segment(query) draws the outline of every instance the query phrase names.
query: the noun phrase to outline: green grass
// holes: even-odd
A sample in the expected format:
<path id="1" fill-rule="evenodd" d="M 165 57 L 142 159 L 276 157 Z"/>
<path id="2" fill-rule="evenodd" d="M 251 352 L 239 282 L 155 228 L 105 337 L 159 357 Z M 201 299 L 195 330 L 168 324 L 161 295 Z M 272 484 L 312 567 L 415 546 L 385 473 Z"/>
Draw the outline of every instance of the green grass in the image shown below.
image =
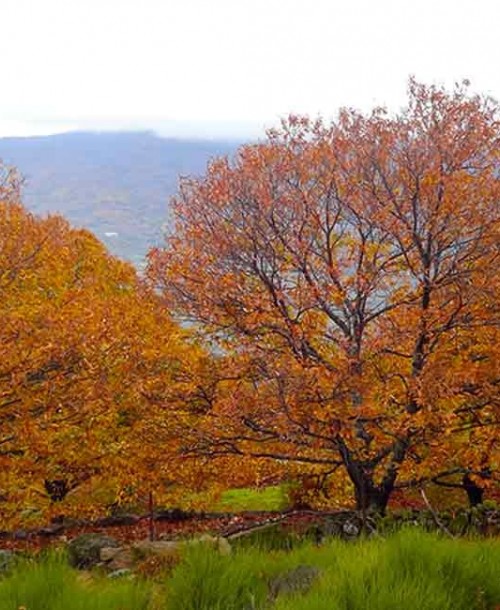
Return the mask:
<path id="1" fill-rule="evenodd" d="M 500 602 L 500 542 L 450 540 L 414 531 L 404 531 L 386 540 L 380 539 L 350 543 L 333 541 L 320 547 L 306 544 L 288 553 L 249 549 L 242 550 L 232 557 L 221 557 L 210 554 L 192 554 L 186 564 L 181 564 L 172 577 L 167 608 L 173 610 L 241 609 L 271 607 L 277 610 L 398 610 L 405 608 L 420 610 L 493 610 Z M 282 574 L 301 565 L 319 567 L 322 573 L 311 590 L 303 594 L 281 595 L 271 604 L 267 598 L 267 588 L 263 585 L 277 575 Z"/>
<path id="2" fill-rule="evenodd" d="M 70 568 L 63 554 L 52 554 L 40 561 L 21 562 L 12 574 L 0 581 L 0 609 L 5 610 L 18 610 L 22 608 L 28 610 L 152 610 L 153 590 L 150 583 L 126 581 L 128 580 L 112 581 L 103 577 L 90 578 Z"/>
<path id="3" fill-rule="evenodd" d="M 258 567 L 263 555 L 255 551 L 247 551 L 236 556 L 225 557 L 201 548 L 194 548 L 189 554 L 186 559 L 174 572 L 167 585 L 165 608 L 169 610 L 229 610 L 258 608 L 265 599 L 266 591 L 265 582 L 261 579 Z"/>
<path id="4" fill-rule="evenodd" d="M 339 554 L 340 548 L 330 555 L 330 561 L 324 567 L 324 573 L 317 585 L 306 595 L 289 599 L 281 598 L 275 606 L 276 610 L 366 610 L 400 610 L 405 607 L 421 610 L 488 610 L 496 608 L 500 601 L 500 544 L 494 543 L 443 540 L 435 536 L 405 531 L 386 541 L 375 541 L 353 545 Z"/>
<path id="5" fill-rule="evenodd" d="M 500 604 L 500 540 L 453 540 L 408 529 L 386 539 L 380 538 L 349 543 L 333 540 L 321 546 L 303 544 L 289 551 L 272 551 L 257 547 L 235 549 L 231 556 L 222 556 L 207 548 L 195 544 L 169 576 L 165 576 L 160 586 L 147 581 L 111 581 L 98 574 L 89 579 L 69 568 L 61 555 L 51 556 L 42 561 L 21 563 L 11 575 L 0 580 L 0 609 L 5 610 L 99 610 L 328 610 L 401 610 L 405 608 L 417 610 L 495 610 Z M 272 579 L 281 578 L 300 566 L 313 566 L 319 568 L 319 576 L 308 590 L 303 593 L 278 591 L 274 600 L 270 594 Z"/>
<path id="6" fill-rule="evenodd" d="M 231 489 L 223 493 L 220 499 L 214 507 L 214 511 L 229 512 L 254 511 L 260 510 L 265 511 L 282 510 L 288 507 L 287 489 L 284 484 L 279 486 L 271 486 L 260 489 L 247 488 L 235 489 Z"/>

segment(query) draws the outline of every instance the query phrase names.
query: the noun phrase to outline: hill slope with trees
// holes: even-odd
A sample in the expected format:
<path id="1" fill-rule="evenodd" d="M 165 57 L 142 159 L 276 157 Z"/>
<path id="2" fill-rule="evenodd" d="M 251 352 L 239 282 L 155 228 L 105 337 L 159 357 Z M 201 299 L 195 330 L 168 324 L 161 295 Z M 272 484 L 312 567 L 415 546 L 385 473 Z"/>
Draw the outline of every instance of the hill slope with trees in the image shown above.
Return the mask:
<path id="1" fill-rule="evenodd" d="M 149 247 L 158 241 L 164 224 L 168 222 L 168 200 L 177 188 L 180 175 L 199 175 L 204 172 L 208 161 L 215 156 L 231 154 L 237 146 L 234 142 L 219 140 L 208 141 L 182 140 L 162 138 L 148 132 L 105 132 L 99 133 L 80 132 L 47 136 L 0 139 L 0 158 L 4 163 L 15 166 L 25 178 L 23 200 L 28 209 L 38 214 L 61 213 L 74 225 L 89 229 L 106 244 L 112 253 L 139 265 Z"/>

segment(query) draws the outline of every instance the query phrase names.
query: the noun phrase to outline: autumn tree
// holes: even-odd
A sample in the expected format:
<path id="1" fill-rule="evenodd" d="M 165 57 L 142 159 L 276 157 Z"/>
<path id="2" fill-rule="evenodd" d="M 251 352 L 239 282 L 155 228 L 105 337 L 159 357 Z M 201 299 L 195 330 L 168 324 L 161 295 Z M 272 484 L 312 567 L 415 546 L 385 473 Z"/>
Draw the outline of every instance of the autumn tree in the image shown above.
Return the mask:
<path id="1" fill-rule="evenodd" d="M 457 468 L 474 477 L 486 461 L 493 477 L 498 471 L 499 376 L 498 341 L 498 285 L 500 197 L 498 105 L 492 100 L 468 93 L 467 83 L 450 92 L 410 81 L 408 108 L 394 116 L 379 108 L 367 116 L 345 109 L 331 125 L 292 115 L 262 143 L 242 147 L 232 162 L 224 158 L 213 161 L 203 179 L 184 179 L 174 203 L 175 229 L 164 247 L 150 252 L 149 276 L 171 309 L 198 327 L 210 342 L 216 342 L 224 364 L 218 391 L 207 406 L 206 423 L 191 431 L 190 450 L 214 457 L 221 455 L 251 456 L 304 465 L 314 472 L 332 474 L 342 488 L 353 487 L 357 508 L 383 511 L 395 487 L 421 484 L 436 474 Z"/>
<path id="2" fill-rule="evenodd" d="M 176 474 L 176 426 L 189 420 L 189 397 L 196 389 L 196 373 L 208 358 L 170 318 L 160 304 L 157 296 L 143 285 L 132 266 L 109 255 L 103 245 L 88 231 L 73 228 L 59 215 L 41 219 L 29 213 L 20 202 L 19 179 L 15 173 L 3 167 L 3 181 L 0 187 L 0 383 L 0 513 L 5 521 L 30 508 L 38 515 L 51 510 L 82 513 L 103 509 L 106 503 L 122 498 L 126 488 L 128 497 L 138 497 L 150 484 L 162 495 L 162 471 L 168 468 L 170 481 L 190 480 L 195 476 L 188 465 Z M 83 492 L 74 497 L 75 490 L 83 486 Z M 99 502 L 96 491 L 104 489 Z M 161 393 L 161 406 L 154 397 Z M 157 436 L 145 433 L 155 428 Z"/>

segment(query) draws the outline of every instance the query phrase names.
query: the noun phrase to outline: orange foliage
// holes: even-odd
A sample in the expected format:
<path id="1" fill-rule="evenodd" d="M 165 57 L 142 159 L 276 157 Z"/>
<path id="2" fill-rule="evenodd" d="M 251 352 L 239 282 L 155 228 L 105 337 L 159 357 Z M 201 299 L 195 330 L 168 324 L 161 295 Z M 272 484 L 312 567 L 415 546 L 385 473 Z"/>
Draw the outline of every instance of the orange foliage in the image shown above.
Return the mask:
<path id="1" fill-rule="evenodd" d="M 0 513 L 4 520 L 39 520 L 54 512 L 86 514 L 122 498 L 144 495 L 153 485 L 160 498 L 171 482 L 163 480 L 166 471 L 176 470 L 176 482 L 200 478 L 202 474 L 183 461 L 180 467 L 175 460 L 178 426 L 192 418 L 190 396 L 196 390 L 197 370 L 206 367 L 207 358 L 161 308 L 157 296 L 141 285 L 132 266 L 108 255 L 103 245 L 88 231 L 73 229 L 59 215 L 40 219 L 28 213 L 19 202 L 19 184 L 15 173 L 4 170 L 0 199 L 0 445 Z"/>
<path id="2" fill-rule="evenodd" d="M 176 227 L 164 248 L 150 252 L 149 277 L 172 309 L 197 324 L 208 340 L 218 342 L 220 354 L 213 395 L 196 429 L 185 433 L 185 449 L 210 457 L 230 455 L 272 459 L 278 464 L 295 463 L 314 473 L 331 474 L 334 487 L 343 496 L 353 488 L 357 507 L 384 510 L 392 491 L 399 486 L 418 485 L 450 470 L 471 475 L 488 469 L 490 485 L 498 481 L 499 365 L 499 242 L 500 202 L 498 106 L 491 100 L 469 95 L 464 85 L 451 92 L 410 82 L 408 109 L 394 117 L 379 108 L 368 116 L 344 109 L 331 125 L 294 115 L 270 133 L 266 142 L 242 147 L 233 163 L 224 158 L 212 162 L 204 179 L 184 179 L 175 203 Z"/>

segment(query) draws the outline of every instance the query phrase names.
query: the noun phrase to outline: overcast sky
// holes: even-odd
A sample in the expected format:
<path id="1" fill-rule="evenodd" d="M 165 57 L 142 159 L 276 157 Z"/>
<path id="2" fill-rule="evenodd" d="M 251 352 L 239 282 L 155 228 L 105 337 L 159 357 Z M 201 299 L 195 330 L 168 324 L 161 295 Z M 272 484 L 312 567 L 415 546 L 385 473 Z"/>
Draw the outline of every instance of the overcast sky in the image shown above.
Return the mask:
<path id="1" fill-rule="evenodd" d="M 397 109 L 404 103 L 408 75 L 413 74 L 421 81 L 450 83 L 468 77 L 474 89 L 500 98 L 500 0 L 274 0 L 1 0 L 0 135 L 26 135 L 76 129 L 159 127 L 167 134 L 252 136 L 290 112 L 330 116 L 343 104 L 366 109 L 378 103 Z"/>

